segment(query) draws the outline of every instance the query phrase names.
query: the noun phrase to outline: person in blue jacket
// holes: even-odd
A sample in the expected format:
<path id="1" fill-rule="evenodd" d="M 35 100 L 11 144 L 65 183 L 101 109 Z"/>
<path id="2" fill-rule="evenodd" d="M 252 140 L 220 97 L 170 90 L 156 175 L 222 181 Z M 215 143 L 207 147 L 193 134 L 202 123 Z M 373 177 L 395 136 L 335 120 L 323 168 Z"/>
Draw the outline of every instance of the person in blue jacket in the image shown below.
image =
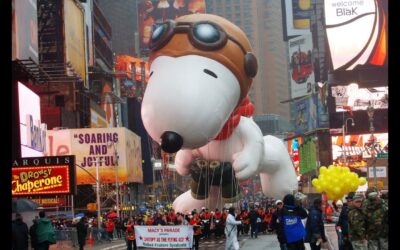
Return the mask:
<path id="1" fill-rule="evenodd" d="M 307 242 L 310 244 L 311 250 L 320 250 L 323 242 L 326 242 L 326 239 L 324 226 L 322 212 L 322 203 L 321 199 L 317 198 L 313 201 L 313 206 L 310 210 L 306 224 L 306 233 L 305 242 Z"/>
<path id="2" fill-rule="evenodd" d="M 284 207 L 279 211 L 277 222 L 279 227 L 280 227 L 279 231 L 282 231 L 284 236 L 284 241 L 286 244 L 286 250 L 304 250 L 305 248 L 304 243 L 305 229 L 301 220 L 307 218 L 308 215 L 306 210 L 299 204 L 295 204 L 295 197 L 291 194 L 287 194 L 283 200 Z"/>

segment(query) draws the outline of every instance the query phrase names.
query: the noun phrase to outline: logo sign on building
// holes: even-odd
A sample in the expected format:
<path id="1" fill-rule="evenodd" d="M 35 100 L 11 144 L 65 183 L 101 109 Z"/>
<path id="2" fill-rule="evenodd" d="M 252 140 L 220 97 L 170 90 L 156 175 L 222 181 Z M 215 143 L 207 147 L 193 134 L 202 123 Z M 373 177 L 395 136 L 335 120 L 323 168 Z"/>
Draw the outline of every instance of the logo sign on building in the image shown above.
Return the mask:
<path id="1" fill-rule="evenodd" d="M 289 51 L 290 73 L 291 98 L 301 97 L 312 93 L 312 88 L 315 83 L 315 79 L 313 67 L 312 56 L 312 41 L 311 36 L 309 31 L 307 36 L 305 35 L 288 40 Z"/>
<path id="2" fill-rule="evenodd" d="M 332 95 L 335 99 L 336 112 L 344 112 L 347 110 L 343 107 L 349 107 L 353 111 L 362 110 L 366 110 L 370 103 L 376 109 L 388 109 L 388 87 L 379 87 L 359 88 L 359 85 L 355 83 L 350 83 L 352 84 L 346 85 L 331 86 Z"/>
<path id="3" fill-rule="evenodd" d="M 169 249 L 178 248 L 192 248 L 193 238 L 193 226 L 134 226 L 135 232 L 137 245 L 138 247 L 159 248 Z"/>
<path id="4" fill-rule="evenodd" d="M 387 177 L 387 173 L 386 168 L 385 166 L 376 166 L 375 169 L 376 173 L 376 177 L 379 178 L 385 178 Z M 368 167 L 368 177 L 370 178 L 374 178 L 374 167 Z"/>
<path id="5" fill-rule="evenodd" d="M 286 38 L 288 38 L 301 35 L 308 34 L 310 31 L 311 16 L 313 12 L 313 5 L 316 0 L 283 0 L 284 6 L 284 11 L 285 19 L 284 17 L 286 33 Z"/>
<path id="6" fill-rule="evenodd" d="M 198 0 L 176 1 L 175 0 L 173 4 L 171 1 L 159 0 L 153 0 L 149 1 L 140 1 L 138 8 L 138 18 L 139 30 L 140 48 L 142 52 L 148 50 L 148 45 L 152 30 L 153 24 L 163 22 L 167 20 L 173 20 L 180 16 L 197 13 L 205 13 L 205 0 Z"/>
<path id="7" fill-rule="evenodd" d="M 60 195 L 75 194 L 76 190 L 75 185 L 75 156 L 60 156 L 58 157 L 42 157 L 22 158 L 14 161 L 12 169 L 12 196 L 23 196 L 46 195 Z"/>
<path id="8" fill-rule="evenodd" d="M 46 149 L 46 140 L 47 128 L 46 124 L 41 124 L 40 100 L 39 96 L 23 84 L 18 81 L 18 91 L 19 113 L 20 128 L 21 148 L 21 157 L 34 157 L 43 156 Z"/>
<path id="9" fill-rule="evenodd" d="M 385 0 L 362 0 L 358 1 L 348 0 L 325 0 L 324 2 L 326 31 L 333 68 L 333 70 L 351 70 L 358 65 L 363 65 L 368 64 L 377 66 L 381 66 L 385 64 L 387 55 L 387 28 L 388 22 L 384 5 Z"/>

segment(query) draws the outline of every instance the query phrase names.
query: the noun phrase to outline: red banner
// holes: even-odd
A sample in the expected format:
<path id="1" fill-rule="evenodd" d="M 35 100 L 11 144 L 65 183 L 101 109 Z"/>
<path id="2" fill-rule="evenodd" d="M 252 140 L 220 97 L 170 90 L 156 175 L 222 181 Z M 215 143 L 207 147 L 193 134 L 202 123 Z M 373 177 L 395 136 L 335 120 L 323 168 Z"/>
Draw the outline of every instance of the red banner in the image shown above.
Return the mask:
<path id="1" fill-rule="evenodd" d="M 71 191 L 69 169 L 69 165 L 61 165 L 59 166 L 49 166 L 27 167 L 20 167 L 12 168 L 12 196 L 27 195 L 42 195 L 51 194 L 55 195 L 60 194 L 69 194 Z"/>
<path id="2" fill-rule="evenodd" d="M 65 198 L 59 197 L 55 198 L 43 198 L 31 199 L 32 201 L 37 203 L 44 207 L 61 206 L 65 206 L 66 203 Z"/>

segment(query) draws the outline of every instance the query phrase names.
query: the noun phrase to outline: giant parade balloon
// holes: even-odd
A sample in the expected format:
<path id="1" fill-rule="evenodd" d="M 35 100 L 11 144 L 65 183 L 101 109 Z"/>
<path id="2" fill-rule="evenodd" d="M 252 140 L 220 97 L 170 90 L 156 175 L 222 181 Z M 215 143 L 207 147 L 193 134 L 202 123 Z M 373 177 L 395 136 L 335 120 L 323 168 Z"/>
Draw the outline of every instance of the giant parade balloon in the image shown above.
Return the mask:
<path id="1" fill-rule="evenodd" d="M 178 17 L 175 21 L 169 20 L 154 26 L 149 43 L 150 76 L 143 99 L 141 113 L 144 126 L 150 136 L 161 145 L 162 150 L 168 153 L 175 153 L 175 168 L 180 175 L 190 175 L 192 179 L 190 189 L 178 197 L 173 204 L 175 211 L 188 212 L 206 206 L 212 208 L 222 207 L 225 202 L 236 202 L 240 197 L 239 182 L 259 174 L 264 194 L 281 199 L 286 194 L 297 190 L 297 180 L 292 162 L 285 146 L 281 140 L 272 136 L 263 136 L 260 129 L 251 117 L 254 111 L 254 107 L 247 95 L 257 71 L 257 60 L 248 38 L 238 26 L 219 16 L 207 14 L 195 14 Z"/>

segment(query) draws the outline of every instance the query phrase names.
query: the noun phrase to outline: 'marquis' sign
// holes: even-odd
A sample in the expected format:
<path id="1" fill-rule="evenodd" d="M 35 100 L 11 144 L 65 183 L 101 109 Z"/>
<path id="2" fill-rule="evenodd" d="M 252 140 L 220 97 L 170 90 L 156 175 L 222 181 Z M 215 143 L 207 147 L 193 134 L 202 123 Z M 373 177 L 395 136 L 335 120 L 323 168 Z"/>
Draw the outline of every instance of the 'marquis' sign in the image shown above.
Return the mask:
<path id="1" fill-rule="evenodd" d="M 12 196 L 22 196 L 45 195 L 60 195 L 75 194 L 76 190 L 75 175 L 75 156 L 58 156 L 56 157 L 42 157 L 22 158 L 14 161 L 12 171 Z"/>

